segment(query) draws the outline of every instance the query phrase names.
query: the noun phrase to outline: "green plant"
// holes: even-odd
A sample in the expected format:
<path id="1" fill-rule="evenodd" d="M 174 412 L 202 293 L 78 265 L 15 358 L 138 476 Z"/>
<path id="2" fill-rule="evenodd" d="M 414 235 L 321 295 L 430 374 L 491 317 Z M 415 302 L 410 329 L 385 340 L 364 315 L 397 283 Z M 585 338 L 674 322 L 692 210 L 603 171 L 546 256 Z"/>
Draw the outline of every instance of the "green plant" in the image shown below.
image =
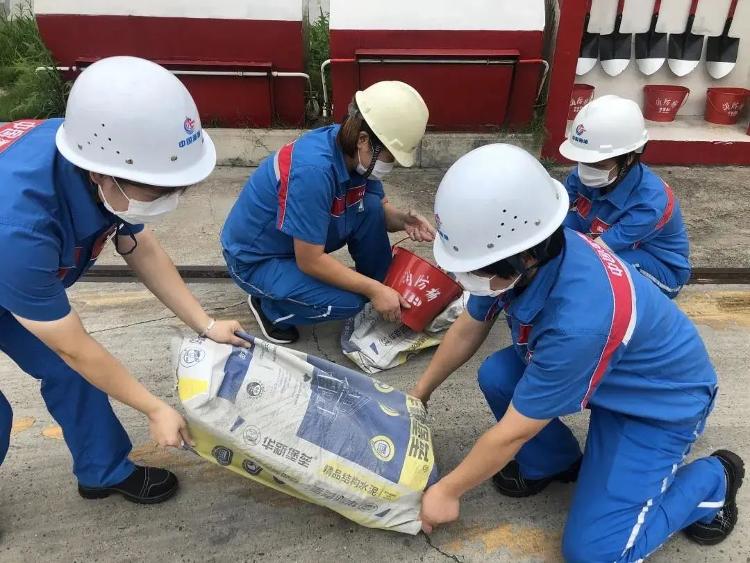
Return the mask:
<path id="1" fill-rule="evenodd" d="M 60 116 L 64 114 L 66 99 L 70 87 L 54 68 L 57 64 L 41 39 L 30 4 L 22 5 L 14 14 L 7 14 L 0 9 L 0 121 L 8 121 L 23 118 L 44 118 Z M 36 70 L 42 67 L 46 70 Z"/>
<path id="2" fill-rule="evenodd" d="M 306 31 L 307 47 L 307 73 L 310 77 L 313 90 L 316 90 L 321 84 L 321 76 L 320 67 L 323 62 L 330 58 L 329 51 L 329 16 L 321 9 L 318 18 L 314 21 L 308 22 Z M 317 100 L 319 105 L 323 105 L 323 97 L 321 92 L 316 91 L 311 93 Z M 327 87 L 329 101 L 331 97 L 331 86 L 329 79 Z"/>

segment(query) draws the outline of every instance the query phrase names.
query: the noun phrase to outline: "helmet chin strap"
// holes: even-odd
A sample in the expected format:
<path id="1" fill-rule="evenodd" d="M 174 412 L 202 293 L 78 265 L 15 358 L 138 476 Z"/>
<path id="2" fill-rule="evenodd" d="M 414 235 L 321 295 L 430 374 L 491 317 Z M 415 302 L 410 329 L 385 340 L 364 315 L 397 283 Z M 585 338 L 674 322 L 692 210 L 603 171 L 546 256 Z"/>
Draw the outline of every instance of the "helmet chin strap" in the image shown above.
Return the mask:
<path id="1" fill-rule="evenodd" d="M 369 141 L 370 145 L 373 151 L 373 154 L 369 165 L 366 172 L 363 176 L 364 178 L 368 178 L 371 174 L 374 168 L 383 147 L 380 145 L 375 146 L 370 139 Z"/>

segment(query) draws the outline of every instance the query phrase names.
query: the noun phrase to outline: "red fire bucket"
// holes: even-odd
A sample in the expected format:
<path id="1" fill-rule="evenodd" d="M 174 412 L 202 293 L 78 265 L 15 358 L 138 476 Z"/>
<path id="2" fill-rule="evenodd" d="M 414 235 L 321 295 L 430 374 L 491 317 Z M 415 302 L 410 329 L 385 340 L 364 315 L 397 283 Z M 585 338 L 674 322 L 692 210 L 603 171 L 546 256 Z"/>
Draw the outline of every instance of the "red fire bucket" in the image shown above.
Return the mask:
<path id="1" fill-rule="evenodd" d="M 568 120 L 573 120 L 582 108 L 593 99 L 595 87 L 588 84 L 575 84 L 574 83 L 569 107 Z"/>
<path id="2" fill-rule="evenodd" d="M 682 86 L 662 85 L 644 85 L 645 101 L 645 108 L 644 117 L 649 120 L 660 122 L 672 122 L 689 97 L 690 91 L 688 88 Z"/>
<path id="3" fill-rule="evenodd" d="M 740 115 L 750 94 L 750 90 L 742 88 L 708 88 L 707 93 L 705 114 L 704 115 L 705 120 L 711 123 L 729 125 L 737 123 Z"/>
<path id="4" fill-rule="evenodd" d="M 406 249 L 396 246 L 393 250 L 393 260 L 386 276 L 384 284 L 398 291 L 411 306 L 411 308 L 402 310 L 402 323 L 416 332 L 421 332 L 453 301 L 461 295 L 463 290 L 460 285 L 444 272 L 437 267 Z"/>

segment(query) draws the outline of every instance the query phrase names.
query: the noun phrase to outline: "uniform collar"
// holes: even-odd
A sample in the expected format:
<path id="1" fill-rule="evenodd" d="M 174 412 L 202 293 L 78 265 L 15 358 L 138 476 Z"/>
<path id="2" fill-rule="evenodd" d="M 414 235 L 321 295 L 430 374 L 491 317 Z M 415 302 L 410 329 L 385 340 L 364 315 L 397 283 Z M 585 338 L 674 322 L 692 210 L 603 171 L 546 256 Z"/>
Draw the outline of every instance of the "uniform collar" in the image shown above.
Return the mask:
<path id="1" fill-rule="evenodd" d="M 525 290 L 516 297 L 511 298 L 508 308 L 508 313 L 524 324 L 529 324 L 543 308 L 548 298 L 552 288 L 558 276 L 559 271 L 565 251 L 565 246 L 560 254 L 538 269 L 536 274 Z"/>
<path id="2" fill-rule="evenodd" d="M 77 240 L 82 240 L 93 236 L 117 222 L 117 218 L 102 207 L 96 200 L 96 192 L 85 172 L 76 167 L 58 153 L 56 166 L 55 181 L 69 210 L 73 227 Z"/>
<path id="3" fill-rule="evenodd" d="M 330 128 L 329 139 L 332 149 L 334 170 L 339 183 L 346 183 L 350 182 L 350 172 L 346 163 L 343 151 L 337 141 L 337 136 L 340 129 L 340 125 L 336 125 Z"/>

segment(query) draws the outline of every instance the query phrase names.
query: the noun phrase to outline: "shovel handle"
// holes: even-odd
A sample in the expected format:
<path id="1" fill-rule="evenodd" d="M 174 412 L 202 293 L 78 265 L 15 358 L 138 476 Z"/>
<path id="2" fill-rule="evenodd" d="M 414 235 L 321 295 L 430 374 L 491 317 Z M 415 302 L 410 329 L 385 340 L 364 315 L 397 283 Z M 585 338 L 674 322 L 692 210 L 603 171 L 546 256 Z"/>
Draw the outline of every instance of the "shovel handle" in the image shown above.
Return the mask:
<path id="1" fill-rule="evenodd" d="M 660 12 L 660 9 L 662 0 L 655 0 L 655 2 L 653 10 L 653 14 L 654 16 L 658 16 Z"/>
<path id="2" fill-rule="evenodd" d="M 738 0 L 732 0 L 728 13 L 727 18 L 728 20 L 732 20 L 735 14 L 738 3 Z"/>
<path id="3" fill-rule="evenodd" d="M 699 0 L 692 0 L 690 9 L 689 16 L 695 16 L 696 13 Z"/>
<path id="4" fill-rule="evenodd" d="M 622 16 L 624 10 L 624 6 L 625 0 L 618 0 L 617 14 L 618 16 Z"/>

